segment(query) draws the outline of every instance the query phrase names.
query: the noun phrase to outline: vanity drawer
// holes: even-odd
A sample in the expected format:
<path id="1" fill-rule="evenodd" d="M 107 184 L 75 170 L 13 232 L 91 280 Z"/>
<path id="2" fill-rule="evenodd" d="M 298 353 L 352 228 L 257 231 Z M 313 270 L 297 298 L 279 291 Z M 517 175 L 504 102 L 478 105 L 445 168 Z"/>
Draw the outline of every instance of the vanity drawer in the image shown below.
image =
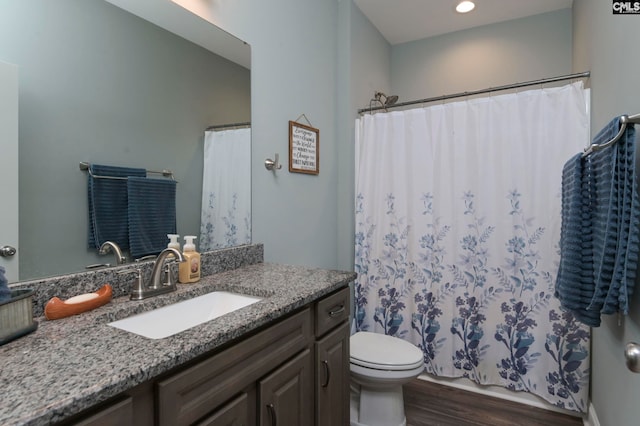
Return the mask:
<path id="1" fill-rule="evenodd" d="M 255 397 L 245 392 L 239 395 L 209 416 L 197 423 L 196 426 L 218 426 L 222 425 L 233 426 L 246 426 L 253 423 L 249 420 L 255 417 Z"/>
<path id="2" fill-rule="evenodd" d="M 341 323 L 348 320 L 349 314 L 350 288 L 346 287 L 328 296 L 316 303 L 315 308 L 315 335 L 320 336 Z"/>
<path id="3" fill-rule="evenodd" d="M 312 340 L 311 313 L 309 308 L 300 312 L 204 360 L 157 383 L 158 425 L 185 425 L 192 424 L 215 410 L 228 400 L 229 396 L 242 391 L 289 358 L 309 346 Z"/>
<path id="4" fill-rule="evenodd" d="M 133 402 L 131 397 L 126 397 L 126 398 L 111 404 L 83 420 L 72 423 L 76 426 L 111 426 L 109 425 L 120 426 L 134 425 L 133 416 Z"/>

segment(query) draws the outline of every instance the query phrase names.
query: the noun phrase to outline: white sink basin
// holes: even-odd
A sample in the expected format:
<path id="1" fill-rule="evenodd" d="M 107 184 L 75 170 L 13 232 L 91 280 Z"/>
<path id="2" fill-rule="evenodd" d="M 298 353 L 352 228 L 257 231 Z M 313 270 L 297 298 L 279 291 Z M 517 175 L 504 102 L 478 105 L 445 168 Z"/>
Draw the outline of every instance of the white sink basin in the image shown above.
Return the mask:
<path id="1" fill-rule="evenodd" d="M 260 297 L 249 296 L 222 291 L 216 291 L 207 294 L 160 308 L 110 323 L 108 325 L 152 339 L 161 339 L 175 334 L 262 300 Z"/>

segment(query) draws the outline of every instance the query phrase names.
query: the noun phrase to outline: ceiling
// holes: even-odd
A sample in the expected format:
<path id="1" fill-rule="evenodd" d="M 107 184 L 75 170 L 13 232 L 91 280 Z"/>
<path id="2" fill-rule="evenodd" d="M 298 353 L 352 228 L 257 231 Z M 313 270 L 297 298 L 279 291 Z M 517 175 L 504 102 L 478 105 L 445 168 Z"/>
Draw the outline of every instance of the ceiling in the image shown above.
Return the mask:
<path id="1" fill-rule="evenodd" d="M 466 14 L 455 13 L 455 7 L 460 0 L 354 0 L 356 4 L 363 13 L 380 32 L 389 43 L 393 45 L 461 30 L 572 7 L 573 0 L 474 0 L 477 8 Z"/>

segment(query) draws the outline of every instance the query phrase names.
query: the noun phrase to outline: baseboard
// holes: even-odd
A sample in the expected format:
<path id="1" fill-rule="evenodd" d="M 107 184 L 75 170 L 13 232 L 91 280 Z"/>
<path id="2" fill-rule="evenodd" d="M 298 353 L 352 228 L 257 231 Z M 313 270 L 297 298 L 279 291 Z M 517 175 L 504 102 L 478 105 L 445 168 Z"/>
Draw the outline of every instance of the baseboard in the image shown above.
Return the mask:
<path id="1" fill-rule="evenodd" d="M 419 379 L 457 388 L 463 390 L 503 399 L 547 410 L 561 413 L 577 417 L 582 417 L 586 426 L 600 426 L 596 419 L 596 423 L 586 423 L 587 419 L 579 413 L 554 406 L 545 402 L 535 395 L 522 392 L 513 392 L 506 389 L 495 386 L 481 386 L 467 379 L 446 378 L 436 377 L 427 374 L 423 374 L 418 377 Z M 590 403 L 589 414 L 589 419 L 591 416 L 592 406 Z M 595 409 L 593 413 L 595 417 Z"/>
<path id="2" fill-rule="evenodd" d="M 589 405 L 588 414 L 588 415 L 584 420 L 584 426 L 600 426 L 600 422 L 599 421 L 596 413 L 595 408 L 591 402 Z"/>

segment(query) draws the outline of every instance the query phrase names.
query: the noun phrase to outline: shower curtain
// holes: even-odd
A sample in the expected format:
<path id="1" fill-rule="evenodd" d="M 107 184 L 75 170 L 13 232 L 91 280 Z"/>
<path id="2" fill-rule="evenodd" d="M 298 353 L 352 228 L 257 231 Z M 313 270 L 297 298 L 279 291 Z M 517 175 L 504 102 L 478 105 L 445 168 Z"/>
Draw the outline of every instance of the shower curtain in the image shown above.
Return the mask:
<path id="1" fill-rule="evenodd" d="M 201 222 L 199 251 L 203 251 L 251 243 L 251 193 L 250 178 L 251 128 L 244 128 L 218 131 L 206 131 L 204 143 L 204 159 Z"/>
<path id="2" fill-rule="evenodd" d="M 356 297 L 355 318 L 357 330 L 377 332 L 402 338 L 422 348 L 427 373 L 435 376 L 466 377 L 480 384 L 491 384 L 538 395 L 556 406 L 584 413 L 588 407 L 590 330 L 563 311 L 553 293 L 559 258 L 561 172 L 565 161 L 589 144 L 587 96 L 580 82 L 559 88 L 540 89 L 402 111 L 364 116 L 356 120 L 356 230 L 355 243 Z"/>

